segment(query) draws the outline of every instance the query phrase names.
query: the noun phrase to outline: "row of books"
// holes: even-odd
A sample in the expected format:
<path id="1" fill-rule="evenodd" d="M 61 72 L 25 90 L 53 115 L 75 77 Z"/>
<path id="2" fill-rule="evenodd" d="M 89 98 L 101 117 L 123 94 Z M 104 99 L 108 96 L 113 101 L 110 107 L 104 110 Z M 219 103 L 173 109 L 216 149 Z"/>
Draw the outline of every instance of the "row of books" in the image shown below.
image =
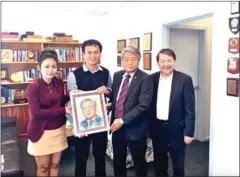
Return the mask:
<path id="1" fill-rule="evenodd" d="M 2 62 L 22 62 L 33 61 L 37 61 L 40 55 L 40 52 L 29 51 L 23 50 L 16 50 L 6 49 L 2 49 L 1 56 L 1 57 Z M 83 59 L 81 51 L 81 48 L 77 47 L 73 48 L 56 48 L 52 49 L 55 50 L 58 55 L 59 62 L 60 61 L 82 61 Z"/>
<path id="2" fill-rule="evenodd" d="M 81 48 L 77 47 L 73 47 L 75 48 L 55 48 L 55 50 L 58 55 L 59 60 L 62 61 L 82 61 L 83 57 L 82 55 Z"/>
<path id="3" fill-rule="evenodd" d="M 39 57 L 40 53 L 40 52 L 29 51 L 23 50 L 16 50 L 6 49 L 2 49 L 1 56 L 2 62 L 22 62 L 33 61 L 37 61 Z"/>
<path id="4" fill-rule="evenodd" d="M 6 40 L 13 41 L 18 41 L 19 39 L 19 34 L 16 32 L 3 32 L 2 31 L 1 36 L 2 41 Z"/>
<path id="5" fill-rule="evenodd" d="M 36 78 L 40 77 L 41 75 L 40 71 L 36 69 L 29 69 L 31 70 L 21 71 L 15 72 L 11 74 L 10 78 L 12 82 L 28 82 L 34 80 Z M 10 81 L 6 80 L 2 83 L 6 83 Z"/>
<path id="6" fill-rule="evenodd" d="M 27 102 L 26 91 L 26 89 L 11 89 L 7 87 L 1 86 L 1 103 L 4 104 L 10 104 L 25 103 Z"/>
<path id="7" fill-rule="evenodd" d="M 53 33 L 53 36 L 43 37 L 42 35 L 38 35 L 33 32 L 35 31 L 26 31 L 25 34 L 20 34 L 17 32 L 1 32 L 1 37 L 2 41 L 8 40 L 15 41 L 20 41 L 18 40 L 27 41 L 46 42 L 50 41 L 67 42 L 78 42 L 78 40 L 73 40 L 72 35 L 67 35 L 64 33 L 59 33 L 57 32 Z"/>
<path id="8" fill-rule="evenodd" d="M 31 69 L 26 71 L 21 71 L 13 73 L 12 74 L 10 77 L 11 81 L 16 83 L 17 82 L 30 82 L 37 78 L 41 77 L 41 74 L 39 70 L 35 69 Z M 74 71 L 77 68 L 60 68 L 56 74 L 64 80 L 66 80 L 70 72 Z M 7 80 L 2 80 L 2 83 L 5 84 L 10 83 L 9 79 L 5 79 Z"/>
<path id="9" fill-rule="evenodd" d="M 74 71 L 76 68 L 60 68 L 58 72 L 58 76 L 62 78 L 64 80 L 66 80 L 70 72 Z"/>

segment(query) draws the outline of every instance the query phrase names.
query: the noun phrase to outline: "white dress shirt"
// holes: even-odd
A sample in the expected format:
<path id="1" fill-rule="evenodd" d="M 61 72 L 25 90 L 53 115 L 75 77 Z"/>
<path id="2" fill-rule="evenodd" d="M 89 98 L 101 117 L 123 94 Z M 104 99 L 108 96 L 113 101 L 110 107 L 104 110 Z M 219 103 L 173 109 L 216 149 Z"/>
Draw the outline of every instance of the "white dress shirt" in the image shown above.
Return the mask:
<path id="1" fill-rule="evenodd" d="M 164 79 L 160 73 L 159 82 L 158 90 L 157 101 L 157 119 L 162 120 L 163 120 L 167 121 L 169 118 L 169 108 L 170 98 L 172 83 L 172 79 L 173 75 L 172 73 L 169 77 L 165 78 Z"/>

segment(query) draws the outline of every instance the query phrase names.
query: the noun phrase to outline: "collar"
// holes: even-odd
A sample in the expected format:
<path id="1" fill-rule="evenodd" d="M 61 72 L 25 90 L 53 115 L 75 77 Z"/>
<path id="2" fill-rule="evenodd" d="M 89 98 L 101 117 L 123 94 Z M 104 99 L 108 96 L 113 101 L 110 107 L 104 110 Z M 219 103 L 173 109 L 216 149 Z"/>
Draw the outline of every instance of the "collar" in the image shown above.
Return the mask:
<path id="1" fill-rule="evenodd" d="M 173 76 L 174 71 L 173 73 L 172 71 L 172 74 L 166 78 L 163 77 L 161 73 L 160 74 L 160 80 L 172 80 Z"/>
<path id="2" fill-rule="evenodd" d="M 96 115 L 95 117 L 90 119 L 86 118 L 86 119 L 89 124 L 90 121 L 94 121 L 96 119 Z"/>
<path id="3" fill-rule="evenodd" d="M 94 73 L 100 70 L 101 71 L 103 71 L 102 67 L 98 64 L 96 70 L 95 69 Z M 83 71 L 85 72 L 89 71 L 89 70 L 84 62 L 83 67 Z"/>
<path id="4" fill-rule="evenodd" d="M 50 86 L 54 84 L 55 83 L 55 79 L 57 78 L 53 77 L 51 83 L 49 84 L 44 81 L 42 77 L 42 75 L 38 80 L 39 82 L 45 85 Z"/>
<path id="5" fill-rule="evenodd" d="M 122 77 L 125 78 L 126 78 L 127 75 L 130 75 L 130 78 L 132 78 L 136 72 L 137 70 L 133 72 L 128 73 L 126 72 L 125 72 Z"/>

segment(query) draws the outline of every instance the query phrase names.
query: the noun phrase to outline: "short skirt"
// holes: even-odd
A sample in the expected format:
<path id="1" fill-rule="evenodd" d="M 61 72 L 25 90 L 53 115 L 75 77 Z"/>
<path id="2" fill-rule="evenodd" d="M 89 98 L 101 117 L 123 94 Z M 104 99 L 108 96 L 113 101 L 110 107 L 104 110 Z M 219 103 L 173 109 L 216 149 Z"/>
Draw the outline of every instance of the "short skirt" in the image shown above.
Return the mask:
<path id="1" fill-rule="evenodd" d="M 49 155 L 58 152 L 60 152 L 66 149 L 68 146 L 67 138 L 65 128 L 65 123 L 64 125 L 57 129 L 51 130 L 44 130 L 43 134 L 40 139 L 36 142 L 32 142 L 31 140 L 28 140 L 28 145 L 27 150 L 30 155 L 37 156 Z"/>

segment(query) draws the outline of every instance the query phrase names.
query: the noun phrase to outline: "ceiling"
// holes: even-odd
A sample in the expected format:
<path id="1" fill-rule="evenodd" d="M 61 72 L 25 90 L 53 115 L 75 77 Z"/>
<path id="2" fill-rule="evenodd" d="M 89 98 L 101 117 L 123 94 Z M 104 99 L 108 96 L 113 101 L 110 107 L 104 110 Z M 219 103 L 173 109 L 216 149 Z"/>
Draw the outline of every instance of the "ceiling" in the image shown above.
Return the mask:
<path id="1" fill-rule="evenodd" d="M 62 13 L 66 13 L 80 15 L 88 15 L 99 16 L 103 16 L 115 11 L 130 2 L 3 2 L 2 7 L 7 10 L 8 9 L 16 8 L 17 11 L 17 9 L 21 9 L 21 11 L 25 11 L 37 13 L 51 12 L 54 14 L 61 12 Z"/>

